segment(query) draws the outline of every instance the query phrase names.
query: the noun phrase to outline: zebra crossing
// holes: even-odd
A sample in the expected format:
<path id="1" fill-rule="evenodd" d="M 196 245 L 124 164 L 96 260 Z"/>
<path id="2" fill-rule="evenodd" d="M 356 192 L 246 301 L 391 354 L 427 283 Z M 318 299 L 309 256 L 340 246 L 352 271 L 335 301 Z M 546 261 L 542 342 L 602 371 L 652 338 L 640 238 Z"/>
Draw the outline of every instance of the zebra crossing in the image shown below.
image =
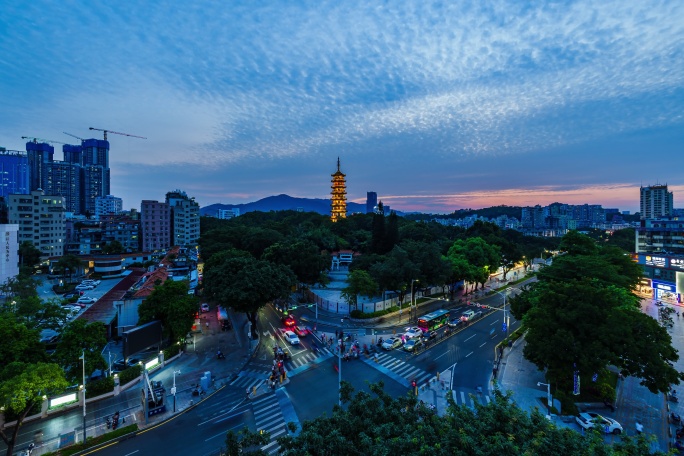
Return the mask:
<path id="1" fill-rule="evenodd" d="M 452 390 L 452 396 L 457 404 L 466 406 L 474 410 L 476 402 L 482 405 L 487 405 L 491 400 L 490 396 L 482 393 L 478 393 L 474 391 Z"/>
<path id="2" fill-rule="evenodd" d="M 238 373 L 238 377 L 231 382 L 229 385 L 246 388 L 258 387 L 264 383 L 271 373 L 271 370 L 263 369 L 245 369 Z M 319 349 L 318 353 L 311 352 L 307 351 L 300 354 L 295 357 L 285 361 L 285 368 L 287 372 L 291 372 L 300 367 L 312 362 L 333 356 L 331 352 L 327 349 Z"/>
<path id="3" fill-rule="evenodd" d="M 387 353 L 380 353 L 376 356 L 368 358 L 360 358 L 365 362 L 391 377 L 407 387 L 409 387 L 412 381 L 416 381 L 418 385 L 424 384 L 428 381 L 432 381 L 436 376 L 423 370 L 413 365 L 392 356 Z"/>
<path id="4" fill-rule="evenodd" d="M 279 401 L 275 394 L 271 393 L 262 396 L 253 401 L 253 411 L 257 432 L 266 431 L 270 434 L 270 442 L 261 448 L 266 454 L 276 454 L 280 448 L 276 439 L 287 432 L 287 428 L 285 419 L 283 415 Z"/>

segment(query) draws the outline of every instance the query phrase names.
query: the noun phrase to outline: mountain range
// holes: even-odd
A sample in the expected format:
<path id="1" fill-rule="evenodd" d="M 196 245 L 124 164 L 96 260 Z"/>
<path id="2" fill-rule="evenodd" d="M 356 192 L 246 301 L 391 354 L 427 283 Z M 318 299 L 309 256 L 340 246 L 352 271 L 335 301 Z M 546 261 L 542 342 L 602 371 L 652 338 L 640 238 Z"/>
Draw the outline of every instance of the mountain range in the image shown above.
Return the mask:
<path id="1" fill-rule="evenodd" d="M 254 211 L 260 211 L 264 212 L 290 210 L 300 210 L 304 212 L 316 212 L 320 214 L 326 215 L 330 214 L 331 203 L 330 199 L 314 199 L 293 197 L 283 194 L 275 196 L 270 196 L 254 202 L 242 204 L 225 204 L 217 203 L 200 208 L 200 215 L 205 216 L 216 216 L 218 209 L 239 209 L 241 214 Z M 365 213 L 366 205 L 352 202 L 347 202 L 347 213 Z"/>

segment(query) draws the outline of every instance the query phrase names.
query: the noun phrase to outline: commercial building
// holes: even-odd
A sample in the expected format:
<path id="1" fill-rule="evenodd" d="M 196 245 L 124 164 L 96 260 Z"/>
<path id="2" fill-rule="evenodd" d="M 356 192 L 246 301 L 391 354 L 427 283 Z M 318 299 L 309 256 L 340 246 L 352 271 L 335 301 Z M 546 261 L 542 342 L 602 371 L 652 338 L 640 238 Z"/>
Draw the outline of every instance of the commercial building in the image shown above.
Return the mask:
<path id="1" fill-rule="evenodd" d="M 95 198 L 95 216 L 99 218 L 105 215 L 111 214 L 116 215 L 120 214 L 122 211 L 122 199 L 111 195 L 104 196 L 99 196 Z"/>
<path id="2" fill-rule="evenodd" d="M 377 193 L 375 192 L 367 192 L 366 208 L 366 212 L 367 214 L 374 213 L 378 204 Z"/>
<path id="3" fill-rule="evenodd" d="M 0 197 L 6 198 L 11 194 L 28 194 L 30 190 L 29 187 L 29 166 L 27 154 L 19 151 L 8 151 L 4 148 L 0 148 Z"/>
<path id="4" fill-rule="evenodd" d="M 10 224 L 18 224 L 18 240 L 19 244 L 25 241 L 29 241 L 45 256 L 62 256 L 64 252 L 65 236 L 65 211 L 63 197 L 55 195 L 45 195 L 42 190 L 35 190 L 28 194 L 10 194 L 8 202 L 8 217 Z"/>
<path id="5" fill-rule="evenodd" d="M 15 224 L 0 224 L 0 242 L 2 242 L 2 257 L 0 260 L 0 285 L 6 284 L 10 279 L 14 279 L 19 273 L 19 260 L 18 253 L 19 249 L 18 236 L 19 225 Z"/>
<path id="6" fill-rule="evenodd" d="M 640 212 L 642 220 L 654 219 L 671 216 L 673 211 L 673 193 L 668 191 L 667 185 L 653 185 L 655 186 L 643 187 L 640 188 Z"/>

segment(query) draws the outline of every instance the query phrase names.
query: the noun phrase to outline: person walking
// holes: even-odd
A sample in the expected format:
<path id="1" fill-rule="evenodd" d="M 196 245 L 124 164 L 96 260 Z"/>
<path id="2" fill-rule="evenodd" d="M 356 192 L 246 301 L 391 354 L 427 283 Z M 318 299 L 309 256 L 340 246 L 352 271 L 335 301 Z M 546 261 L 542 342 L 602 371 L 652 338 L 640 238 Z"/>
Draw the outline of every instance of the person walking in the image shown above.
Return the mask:
<path id="1" fill-rule="evenodd" d="M 635 424 L 637 434 L 642 434 L 643 432 L 643 426 L 641 422 L 637 420 Z"/>

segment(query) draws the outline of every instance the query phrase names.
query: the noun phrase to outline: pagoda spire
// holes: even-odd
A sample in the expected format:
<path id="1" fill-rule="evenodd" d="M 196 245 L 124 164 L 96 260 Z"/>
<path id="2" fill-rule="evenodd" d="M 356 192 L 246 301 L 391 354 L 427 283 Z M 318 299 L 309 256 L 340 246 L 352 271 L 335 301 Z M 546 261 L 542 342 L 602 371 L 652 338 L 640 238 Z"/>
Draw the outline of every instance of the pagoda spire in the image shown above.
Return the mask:
<path id="1" fill-rule="evenodd" d="M 340 160 L 338 155 L 337 164 L 337 171 L 332 175 L 331 198 L 331 221 L 334 222 L 342 218 L 346 218 L 346 175 L 340 171 Z"/>

